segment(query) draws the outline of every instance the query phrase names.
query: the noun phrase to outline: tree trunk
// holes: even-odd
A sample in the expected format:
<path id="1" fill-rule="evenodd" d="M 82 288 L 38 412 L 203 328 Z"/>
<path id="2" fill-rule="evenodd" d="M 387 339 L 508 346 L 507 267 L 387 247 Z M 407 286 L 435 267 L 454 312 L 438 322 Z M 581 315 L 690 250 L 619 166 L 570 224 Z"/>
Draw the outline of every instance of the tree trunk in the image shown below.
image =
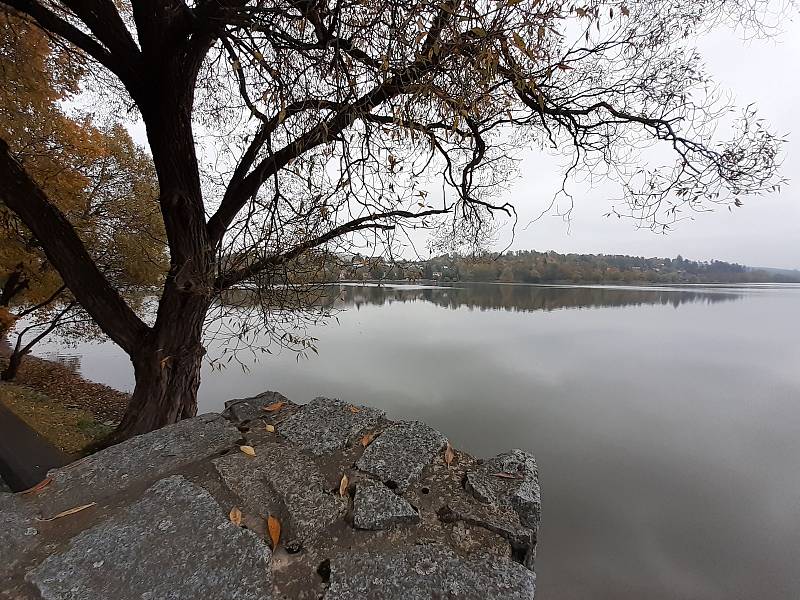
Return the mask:
<path id="1" fill-rule="evenodd" d="M 203 324 L 208 307 L 208 297 L 199 294 L 182 292 L 175 287 L 173 282 L 168 282 L 160 303 L 156 323 L 149 338 L 138 350 L 131 354 L 135 375 L 135 388 L 121 423 L 104 444 L 116 443 L 196 415 L 197 409 L 197 392 L 200 382 L 201 361 L 205 351 L 202 341 Z"/>
<path id="2" fill-rule="evenodd" d="M 24 353 L 13 351 L 9 357 L 9 361 L 7 366 L 0 374 L 0 380 L 5 381 L 12 381 L 16 376 L 20 367 Z"/>

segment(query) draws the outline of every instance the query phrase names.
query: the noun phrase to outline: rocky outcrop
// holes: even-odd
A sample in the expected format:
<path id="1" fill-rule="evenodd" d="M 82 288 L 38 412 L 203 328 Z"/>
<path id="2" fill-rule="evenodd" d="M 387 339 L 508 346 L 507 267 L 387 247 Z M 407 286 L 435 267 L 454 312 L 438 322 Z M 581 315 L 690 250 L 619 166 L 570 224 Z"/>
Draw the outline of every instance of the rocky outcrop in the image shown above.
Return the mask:
<path id="1" fill-rule="evenodd" d="M 123 599 L 196 598 L 334 600 L 374 598 L 532 599 L 535 589 L 534 558 L 541 508 L 537 468 L 532 456 L 518 449 L 481 462 L 463 452 L 446 453 L 447 437 L 420 422 L 389 422 L 380 410 L 323 397 L 299 406 L 273 391 L 254 397 L 227 402 L 224 415 L 205 415 L 135 438 L 51 473 L 39 490 L 22 496 L 0 492 L 0 598 L 60 600 L 111 597 Z"/>

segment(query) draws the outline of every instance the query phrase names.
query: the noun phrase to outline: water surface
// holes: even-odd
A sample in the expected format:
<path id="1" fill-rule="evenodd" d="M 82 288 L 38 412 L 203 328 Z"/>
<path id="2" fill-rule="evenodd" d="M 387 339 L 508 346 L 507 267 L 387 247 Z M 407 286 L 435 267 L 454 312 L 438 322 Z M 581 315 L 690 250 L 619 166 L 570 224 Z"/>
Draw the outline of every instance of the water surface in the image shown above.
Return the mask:
<path id="1" fill-rule="evenodd" d="M 291 352 L 263 358 L 246 373 L 236 368 L 204 373 L 200 396 L 201 410 L 220 410 L 223 400 L 275 389 L 302 403 L 323 394 L 379 407 L 393 419 L 421 418 L 447 434 L 455 446 L 485 456 L 516 446 L 535 453 L 540 467 L 543 492 L 543 521 L 538 558 L 539 600 L 800 598 L 800 471 L 797 466 L 800 455 L 800 287 L 737 287 L 635 288 L 457 284 L 451 287 L 391 286 L 341 286 L 338 321 L 314 329 L 320 354 L 298 362 Z M 60 354 L 78 356 L 84 376 L 130 391 L 133 377 L 126 357 L 112 344 L 84 345 Z"/>

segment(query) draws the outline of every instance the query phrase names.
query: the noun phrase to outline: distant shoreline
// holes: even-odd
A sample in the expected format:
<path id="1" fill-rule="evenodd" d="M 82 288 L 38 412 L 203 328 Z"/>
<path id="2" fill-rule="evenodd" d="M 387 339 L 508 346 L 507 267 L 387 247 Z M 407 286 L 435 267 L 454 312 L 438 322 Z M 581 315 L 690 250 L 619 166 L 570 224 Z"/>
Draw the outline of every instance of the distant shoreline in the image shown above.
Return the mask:
<path id="1" fill-rule="evenodd" d="M 451 287 L 456 284 L 505 285 L 510 285 L 534 287 L 594 287 L 617 288 L 639 288 L 643 287 L 666 288 L 697 287 L 727 286 L 738 287 L 789 287 L 800 286 L 800 282 L 741 282 L 721 281 L 705 282 L 685 282 L 665 283 L 648 281 L 636 282 L 614 282 L 608 281 L 602 282 L 572 281 L 556 281 L 543 283 L 459 280 L 455 281 L 442 281 L 426 279 L 415 280 L 381 279 L 374 279 L 358 280 L 349 279 L 336 281 L 326 282 L 330 285 L 342 284 L 347 285 L 415 285 L 429 287 Z"/>

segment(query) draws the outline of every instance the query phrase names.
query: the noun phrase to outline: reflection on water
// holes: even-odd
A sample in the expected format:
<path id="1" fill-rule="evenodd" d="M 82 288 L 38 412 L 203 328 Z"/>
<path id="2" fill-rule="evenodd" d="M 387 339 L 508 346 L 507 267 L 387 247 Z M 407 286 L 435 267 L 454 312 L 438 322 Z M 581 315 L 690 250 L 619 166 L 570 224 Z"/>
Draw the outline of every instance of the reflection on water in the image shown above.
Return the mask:
<path id="1" fill-rule="evenodd" d="M 318 355 L 298 362 L 290 352 L 268 357 L 243 370 L 204 371 L 200 396 L 201 410 L 219 410 L 224 399 L 275 389 L 300 402 L 324 394 L 382 407 L 391 418 L 421 418 L 448 434 L 454 445 L 485 456 L 517 446 L 537 454 L 543 489 L 543 525 L 537 566 L 540 600 L 615 599 L 634 600 L 800 598 L 800 476 L 796 465 L 800 450 L 800 357 L 800 288 L 590 288 L 458 284 L 441 288 L 354 286 L 335 286 L 331 301 L 344 309 L 335 320 L 310 332 L 320 339 Z M 82 373 L 122 389 L 131 389 L 131 371 L 126 357 L 112 345 L 85 345 L 69 351 L 83 356 Z"/>
<path id="2" fill-rule="evenodd" d="M 465 283 L 460 285 L 425 286 L 405 285 L 336 285 L 343 306 L 379 305 L 403 302 L 425 301 L 443 307 L 454 309 L 464 307 L 470 308 L 504 310 L 513 312 L 546 311 L 568 308 L 581 308 L 639 306 L 647 304 L 669 304 L 677 308 L 683 303 L 701 302 L 712 303 L 734 300 L 742 295 L 736 288 L 720 291 L 695 291 L 678 288 L 649 288 L 586 286 L 537 286 L 529 285 Z"/>

